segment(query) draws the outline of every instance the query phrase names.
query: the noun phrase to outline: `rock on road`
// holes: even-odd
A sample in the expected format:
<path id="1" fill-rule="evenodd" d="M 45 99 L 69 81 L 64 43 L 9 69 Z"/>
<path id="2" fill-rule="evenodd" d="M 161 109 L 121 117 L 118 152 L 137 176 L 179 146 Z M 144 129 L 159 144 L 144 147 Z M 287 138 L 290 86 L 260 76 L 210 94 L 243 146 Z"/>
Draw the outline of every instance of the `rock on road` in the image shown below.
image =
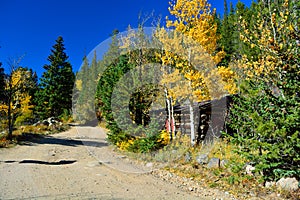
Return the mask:
<path id="1" fill-rule="evenodd" d="M 200 198 L 185 191 L 179 190 L 176 186 L 155 177 L 148 173 L 151 169 L 136 166 L 119 156 L 110 148 L 105 140 L 106 135 L 104 130 L 98 127 L 73 127 L 68 131 L 57 134 L 39 138 L 33 140 L 9 149 L 0 149 L 0 199 L 214 199 L 206 197 Z"/>

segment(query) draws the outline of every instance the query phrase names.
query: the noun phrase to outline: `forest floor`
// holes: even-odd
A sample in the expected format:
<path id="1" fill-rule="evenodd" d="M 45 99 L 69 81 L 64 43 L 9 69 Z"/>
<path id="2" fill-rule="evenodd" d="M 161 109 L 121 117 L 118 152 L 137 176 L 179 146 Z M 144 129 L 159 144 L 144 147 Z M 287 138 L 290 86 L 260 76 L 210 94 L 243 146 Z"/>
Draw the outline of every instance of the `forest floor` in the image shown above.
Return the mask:
<path id="1" fill-rule="evenodd" d="M 97 127 L 80 127 L 78 126 L 61 133 L 34 138 L 28 141 L 24 141 L 13 148 L 6 148 L 0 149 L 0 199 L 175 199 L 210 199 L 236 199 L 231 195 L 225 191 L 197 186 L 197 192 L 189 185 L 183 186 L 180 181 L 170 181 L 170 177 L 166 179 L 162 177 L 171 175 L 161 169 L 153 169 L 151 163 L 144 164 L 135 162 L 114 150 L 105 140 L 106 136 L 104 129 Z M 175 175 L 174 178 L 179 179 Z"/>

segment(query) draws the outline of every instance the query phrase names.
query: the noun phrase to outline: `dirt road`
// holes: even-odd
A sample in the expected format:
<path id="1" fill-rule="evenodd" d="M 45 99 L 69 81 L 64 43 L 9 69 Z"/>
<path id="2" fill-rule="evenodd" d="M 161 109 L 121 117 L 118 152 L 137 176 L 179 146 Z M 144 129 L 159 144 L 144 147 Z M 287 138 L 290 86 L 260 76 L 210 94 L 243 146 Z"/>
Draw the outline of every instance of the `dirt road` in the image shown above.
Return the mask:
<path id="1" fill-rule="evenodd" d="M 216 199 L 212 197 L 197 197 L 186 191 L 180 190 L 174 185 L 157 178 L 146 172 L 151 171 L 150 166 L 138 166 L 133 164 L 125 157 L 119 155 L 110 148 L 105 140 L 106 135 L 104 130 L 100 128 L 90 127 L 74 127 L 70 130 L 62 133 L 36 139 L 9 149 L 0 149 L 0 199 Z"/>

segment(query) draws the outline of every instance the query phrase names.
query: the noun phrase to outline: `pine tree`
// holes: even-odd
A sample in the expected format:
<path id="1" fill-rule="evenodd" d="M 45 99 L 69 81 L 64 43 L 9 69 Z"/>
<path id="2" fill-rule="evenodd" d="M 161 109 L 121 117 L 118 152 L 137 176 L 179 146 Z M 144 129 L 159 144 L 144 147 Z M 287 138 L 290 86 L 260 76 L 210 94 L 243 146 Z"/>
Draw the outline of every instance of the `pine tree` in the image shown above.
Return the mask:
<path id="1" fill-rule="evenodd" d="M 2 64 L 0 61 L 0 103 L 4 101 L 4 97 L 5 83 L 5 78 L 4 67 L 3 69 Z"/>
<path id="2" fill-rule="evenodd" d="M 119 32 L 118 30 L 114 30 L 111 35 L 111 44 L 110 42 L 109 48 L 105 54 L 104 54 L 100 64 L 99 71 L 98 73 L 103 73 L 103 69 L 112 64 L 117 64 L 118 60 L 117 58 L 120 56 L 119 40 L 117 36 Z"/>
<path id="3" fill-rule="evenodd" d="M 3 69 L 2 64 L 0 61 L 0 106 L 4 104 L 5 98 L 5 78 L 4 67 Z M 5 114 L 4 110 L 2 109 L 0 109 L 0 121 L 1 127 L 0 125 L 0 130 L 1 132 L 4 127 L 4 123 L 1 121 L 4 120 L 6 115 Z"/>
<path id="4" fill-rule="evenodd" d="M 231 60 L 231 59 L 233 52 L 233 44 L 234 40 L 233 35 L 235 30 L 234 29 L 234 25 L 231 19 L 232 18 L 232 14 L 231 12 L 229 16 L 228 13 L 228 11 L 227 0 L 224 0 L 224 13 L 223 18 L 221 22 L 221 26 L 217 28 L 220 30 L 220 34 L 221 38 L 220 37 L 219 43 L 222 49 L 224 49 L 225 53 L 226 53 L 225 56 L 219 64 L 221 66 L 228 66 L 228 65 Z"/>
<path id="5" fill-rule="evenodd" d="M 76 94 L 73 98 L 74 107 L 72 108 L 76 111 L 74 114 L 75 119 L 83 123 L 86 123 L 90 121 L 94 121 L 95 119 L 95 96 L 92 95 L 96 93 L 96 87 L 98 82 L 99 70 L 99 64 L 97 61 L 97 55 L 95 50 L 91 65 L 86 56 L 84 57 L 82 66 L 76 77 L 76 84 L 75 91 L 74 91 Z"/>
<path id="6" fill-rule="evenodd" d="M 44 65 L 44 69 L 46 70 L 43 74 L 40 80 L 40 88 L 37 94 L 37 112 L 41 118 L 45 118 L 53 116 L 56 117 L 60 117 L 64 114 L 69 114 L 71 110 L 72 106 L 72 91 L 73 89 L 75 76 L 72 70 L 72 66 L 68 61 L 68 57 L 65 52 L 65 48 L 63 43 L 63 39 L 60 35 L 56 40 L 56 44 L 52 47 L 51 53 L 48 57 L 49 64 Z"/>
<path id="7" fill-rule="evenodd" d="M 29 94 L 32 98 L 32 102 L 31 103 L 34 107 L 36 106 L 35 97 L 36 93 L 38 90 L 39 86 L 38 81 L 38 77 L 37 73 L 30 68 L 29 70 L 28 68 L 29 72 L 30 75 L 28 80 L 30 83 L 30 87 L 28 88 Z M 34 114 L 35 116 L 35 113 Z"/>
<path id="8" fill-rule="evenodd" d="M 87 103 L 90 95 L 88 90 L 89 70 L 89 64 L 88 60 L 86 56 L 85 57 L 84 55 L 83 62 L 80 69 L 77 73 L 76 75 L 76 79 L 73 97 L 73 106 L 74 104 L 73 111 L 74 111 L 73 116 L 76 121 L 85 122 L 85 121 L 90 119 L 89 115 L 93 115 L 93 114 L 90 108 L 90 104 Z"/>
<path id="9" fill-rule="evenodd" d="M 107 128 L 110 129 L 112 135 L 121 133 L 121 130 L 114 119 L 111 106 L 112 103 L 111 98 L 113 91 L 114 88 L 120 78 L 132 67 L 128 63 L 128 56 L 122 56 L 118 58 L 117 65 L 113 64 L 107 67 L 100 79 L 98 84 L 97 87 L 96 100 L 101 101 L 101 105 L 98 105 L 100 110 L 103 114 L 104 120 L 105 118 Z"/>
<path id="10" fill-rule="evenodd" d="M 83 63 L 80 70 L 77 74 L 76 79 L 76 86 L 75 90 L 76 93 L 73 99 L 74 104 L 73 108 L 76 112 L 74 116 L 77 120 L 83 123 L 91 122 L 95 120 L 95 111 L 98 120 L 102 120 L 103 118 L 102 112 L 100 108 L 104 105 L 99 95 L 96 99 L 92 94 L 95 94 L 99 80 L 105 69 L 109 66 L 113 65 L 117 65 L 117 59 L 119 56 L 119 51 L 118 40 L 116 36 L 118 33 L 117 29 L 112 32 L 111 38 L 112 40 L 108 49 L 103 56 L 102 60 L 98 61 L 96 50 L 90 64 L 86 55 L 83 60 Z"/>
<path id="11" fill-rule="evenodd" d="M 157 86 L 150 81 L 157 70 L 153 67 L 148 67 L 146 66 L 154 56 L 153 50 L 144 48 L 148 46 L 149 38 L 141 25 L 137 31 L 130 29 L 128 31 L 128 35 L 120 39 L 113 42 L 111 48 L 104 57 L 104 61 L 108 61 L 109 64 L 99 80 L 97 91 L 97 97 L 99 109 L 106 121 L 107 126 L 110 130 L 108 137 L 111 142 L 115 144 L 126 141 L 125 140 L 134 136 L 138 136 L 143 140 L 148 140 L 155 135 L 157 135 L 160 129 L 156 125 L 157 119 L 150 118 L 150 114 L 151 104 L 157 92 Z M 117 55 L 121 48 L 125 54 L 120 56 L 117 59 L 112 59 Z M 121 45 L 118 49 L 117 41 L 121 41 Z"/>

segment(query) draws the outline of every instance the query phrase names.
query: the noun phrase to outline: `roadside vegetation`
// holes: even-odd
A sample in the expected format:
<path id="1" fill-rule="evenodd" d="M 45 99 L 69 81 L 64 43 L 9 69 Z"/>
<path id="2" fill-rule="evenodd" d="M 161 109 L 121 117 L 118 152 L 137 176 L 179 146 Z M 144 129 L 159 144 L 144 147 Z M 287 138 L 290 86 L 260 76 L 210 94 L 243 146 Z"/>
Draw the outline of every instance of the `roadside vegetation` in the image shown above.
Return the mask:
<path id="1" fill-rule="evenodd" d="M 21 58 L 13 58 L 9 60 L 7 64 L 10 72 L 6 75 L 0 62 L 0 137 L 0 146 L 5 147 L 17 143 L 25 138 L 30 134 L 34 135 L 41 134 L 47 134 L 66 130 L 67 126 L 63 124 L 72 121 L 71 113 L 72 101 L 71 97 L 74 83 L 74 75 L 71 64 L 68 61 L 68 56 L 66 56 L 63 38 L 59 36 L 54 45 L 48 58 L 50 64 L 44 65 L 45 71 L 39 81 L 36 73 L 30 68 L 20 66 Z M 49 121 L 52 117 L 56 119 L 53 122 Z M 49 122 L 42 122 L 48 120 Z"/>

